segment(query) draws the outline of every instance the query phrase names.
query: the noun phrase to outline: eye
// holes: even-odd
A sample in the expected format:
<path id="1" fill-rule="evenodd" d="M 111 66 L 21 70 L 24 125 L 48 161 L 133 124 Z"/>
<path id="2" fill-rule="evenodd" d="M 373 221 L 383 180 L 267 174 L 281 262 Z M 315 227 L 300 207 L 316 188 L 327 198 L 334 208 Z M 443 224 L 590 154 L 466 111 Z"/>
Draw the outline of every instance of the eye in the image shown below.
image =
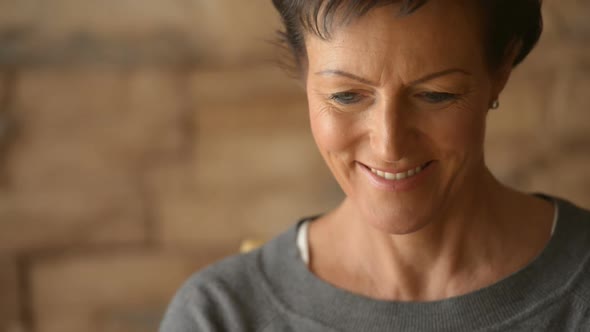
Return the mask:
<path id="1" fill-rule="evenodd" d="M 458 97 L 456 94 L 440 92 L 423 92 L 418 94 L 417 93 L 417 97 L 428 103 L 434 104 L 441 103 L 449 101 L 454 100 Z"/>
<path id="2" fill-rule="evenodd" d="M 361 94 L 353 92 L 339 92 L 341 93 L 336 93 L 332 94 L 329 98 L 334 101 L 342 105 L 349 105 L 357 103 L 361 101 L 363 97 Z"/>

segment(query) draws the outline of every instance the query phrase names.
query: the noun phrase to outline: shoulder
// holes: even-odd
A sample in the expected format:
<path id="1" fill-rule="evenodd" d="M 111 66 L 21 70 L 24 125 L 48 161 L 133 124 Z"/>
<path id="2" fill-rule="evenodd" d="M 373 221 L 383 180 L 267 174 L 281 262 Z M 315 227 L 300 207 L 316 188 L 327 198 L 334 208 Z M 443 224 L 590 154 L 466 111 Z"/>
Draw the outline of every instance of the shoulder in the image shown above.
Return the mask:
<path id="1" fill-rule="evenodd" d="M 557 205 L 558 218 L 554 236 L 561 242 L 567 242 L 566 247 L 573 252 L 576 256 L 581 255 L 585 257 L 587 253 L 590 254 L 590 211 L 566 200 L 558 198 L 553 198 Z"/>
<path id="2" fill-rule="evenodd" d="M 258 251 L 247 254 L 232 256 L 210 266 L 190 277 L 177 292 L 168 308 L 160 328 L 160 332 L 191 331 L 235 331 L 250 330 L 254 331 L 271 320 L 274 314 L 259 274 L 256 270 L 256 260 L 258 255 Z"/>
<path id="3" fill-rule="evenodd" d="M 560 247 L 564 250 L 559 253 L 561 261 L 570 260 L 572 263 L 571 276 L 572 274 L 570 289 L 577 299 L 580 304 L 590 311 L 590 217 L 590 211 L 565 200 L 561 199 L 556 199 L 558 206 L 558 210 L 559 216 L 555 236 L 557 240 L 561 243 Z"/>
<path id="4" fill-rule="evenodd" d="M 586 208 L 577 205 L 565 199 L 552 197 L 552 198 L 557 204 L 559 211 L 559 219 L 565 219 L 577 221 L 586 222 L 586 223 L 590 222 L 590 211 Z"/>
<path id="5" fill-rule="evenodd" d="M 269 250 L 270 246 L 284 236 L 279 236 L 261 248 L 248 253 L 232 256 L 222 260 L 192 275 L 181 287 L 177 292 L 169 306 L 160 327 L 160 332 L 201 331 L 259 331 L 272 322 L 279 312 L 275 304 L 267 283 L 266 277 L 261 268 L 264 252 Z M 281 255 L 280 251 L 275 254 Z"/>

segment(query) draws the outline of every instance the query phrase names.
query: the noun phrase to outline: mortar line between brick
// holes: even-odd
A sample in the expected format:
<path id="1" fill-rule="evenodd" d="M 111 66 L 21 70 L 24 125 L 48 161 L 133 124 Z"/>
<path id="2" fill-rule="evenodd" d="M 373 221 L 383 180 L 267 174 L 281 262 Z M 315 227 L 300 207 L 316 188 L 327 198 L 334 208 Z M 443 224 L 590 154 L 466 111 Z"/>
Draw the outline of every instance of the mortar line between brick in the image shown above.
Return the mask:
<path id="1" fill-rule="evenodd" d="M 197 152 L 196 149 L 199 130 L 199 127 L 197 111 L 192 107 L 194 107 L 192 95 L 190 87 L 190 79 L 196 68 L 189 66 L 183 68 L 180 68 L 181 79 L 178 80 L 182 83 L 178 90 L 182 91 L 183 97 L 182 109 L 179 118 L 179 128 L 183 134 L 184 141 L 179 152 L 179 159 L 182 160 L 188 159 L 193 160 Z"/>
<path id="2" fill-rule="evenodd" d="M 143 216 L 144 220 L 143 224 L 145 228 L 144 230 L 145 232 L 144 245 L 148 247 L 153 247 L 157 245 L 157 229 L 156 227 L 157 223 L 156 212 L 154 208 L 154 204 L 156 204 L 152 196 L 153 196 L 146 182 L 147 172 L 144 170 L 139 177 L 137 184 L 139 193 L 141 201 L 143 205 Z"/>
<path id="3" fill-rule="evenodd" d="M 14 138 L 15 131 L 14 124 L 14 115 L 10 112 L 13 109 L 16 92 L 16 88 L 18 80 L 18 68 L 11 68 L 6 70 L 0 71 L 0 78 L 3 82 L 2 87 L 4 88 L 0 92 L 0 174 L 0 187 L 7 187 L 10 183 L 10 179 L 6 173 L 5 167 L 6 163 L 5 161 L 7 157 L 11 146 L 10 145 Z"/>
<path id="4" fill-rule="evenodd" d="M 152 167 L 160 167 L 169 163 L 184 163 L 194 158 L 198 130 L 196 122 L 196 117 L 192 102 L 192 96 L 190 88 L 190 79 L 191 75 L 194 71 L 194 66 L 187 65 L 172 68 L 178 84 L 177 88 L 179 92 L 180 104 L 180 109 L 178 110 L 177 125 L 183 140 L 179 149 L 172 154 L 167 156 L 166 160 L 153 161 Z M 159 227 L 161 221 L 157 217 L 158 202 L 154 198 L 154 194 L 150 189 L 148 181 L 148 174 L 152 168 L 148 167 L 141 171 L 137 183 L 142 201 L 144 205 L 144 225 L 146 234 L 145 245 L 149 247 L 157 247 L 161 244 L 159 235 L 161 231 Z"/>
<path id="5" fill-rule="evenodd" d="M 30 273 L 31 269 L 31 262 L 29 258 L 24 256 L 21 256 L 16 258 L 16 262 L 18 281 L 18 292 L 20 300 L 19 317 L 25 331 L 35 332 L 37 330 L 34 318 L 34 312 L 32 286 L 32 282 Z"/>

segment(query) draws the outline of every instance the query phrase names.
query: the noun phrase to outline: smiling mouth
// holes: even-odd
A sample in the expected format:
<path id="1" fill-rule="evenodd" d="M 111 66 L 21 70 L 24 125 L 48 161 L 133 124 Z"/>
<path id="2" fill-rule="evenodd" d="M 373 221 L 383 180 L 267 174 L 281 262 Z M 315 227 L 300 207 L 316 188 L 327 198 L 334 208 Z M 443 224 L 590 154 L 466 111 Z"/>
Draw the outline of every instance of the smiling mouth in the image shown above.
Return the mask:
<path id="1" fill-rule="evenodd" d="M 415 176 L 421 172 L 433 162 L 431 160 L 423 165 L 417 167 L 404 172 L 394 173 L 385 172 L 371 168 L 369 168 L 372 173 L 382 178 L 389 180 L 401 180 L 409 178 Z"/>

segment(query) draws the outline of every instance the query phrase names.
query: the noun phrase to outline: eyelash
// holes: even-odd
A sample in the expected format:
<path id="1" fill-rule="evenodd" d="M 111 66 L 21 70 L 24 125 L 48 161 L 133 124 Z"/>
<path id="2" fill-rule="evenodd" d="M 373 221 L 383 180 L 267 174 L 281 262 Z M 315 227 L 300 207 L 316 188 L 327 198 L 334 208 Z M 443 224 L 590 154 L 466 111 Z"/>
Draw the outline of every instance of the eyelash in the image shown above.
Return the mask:
<path id="1" fill-rule="evenodd" d="M 442 103 L 454 100 L 458 98 L 458 95 L 450 93 L 438 92 L 423 92 L 416 95 L 417 96 L 423 100 L 428 103 L 435 104 Z"/>
<path id="2" fill-rule="evenodd" d="M 442 92 L 423 92 L 415 95 L 427 103 L 433 104 L 437 104 L 455 100 L 459 97 L 455 94 Z M 363 96 L 358 93 L 352 92 L 341 92 L 330 95 L 329 99 L 334 101 L 339 104 L 344 106 L 356 104 L 362 100 Z"/>
<path id="3" fill-rule="evenodd" d="M 338 93 L 335 93 L 331 95 L 330 95 L 329 99 L 334 101 L 339 104 L 344 105 L 350 105 L 358 103 L 362 98 L 363 97 L 359 94 L 354 92 L 342 92 Z"/>

